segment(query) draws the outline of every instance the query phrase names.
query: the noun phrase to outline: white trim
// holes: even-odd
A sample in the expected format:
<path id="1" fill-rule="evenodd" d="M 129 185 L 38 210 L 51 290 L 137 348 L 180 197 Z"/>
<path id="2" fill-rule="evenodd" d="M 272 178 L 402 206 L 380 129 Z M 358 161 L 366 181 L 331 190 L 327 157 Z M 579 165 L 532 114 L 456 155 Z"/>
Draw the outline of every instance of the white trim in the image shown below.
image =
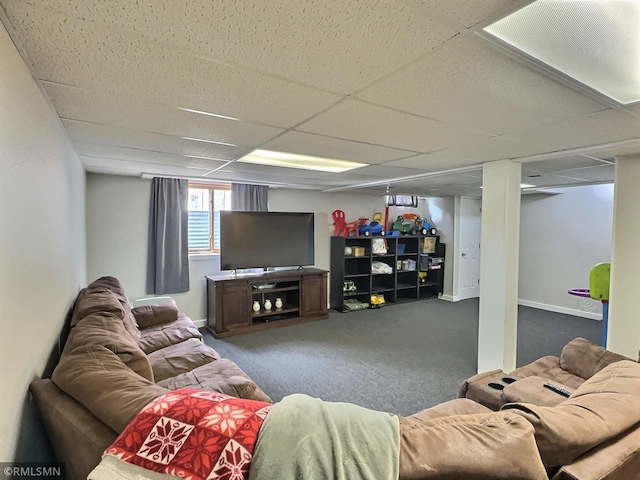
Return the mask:
<path id="1" fill-rule="evenodd" d="M 559 313 L 581 317 L 599 321 L 602 319 L 601 313 L 587 312 L 581 310 L 547 304 L 531 301 L 519 299 L 517 304 L 524 306 Z"/>
<path id="2" fill-rule="evenodd" d="M 457 296 L 453 296 L 445 294 L 441 294 L 439 297 L 440 299 L 451 302 L 455 302 L 460 301 L 460 298 Z"/>
<path id="3" fill-rule="evenodd" d="M 206 319 L 203 319 L 199 320 L 192 320 L 194 324 L 197 328 L 202 328 L 207 326 L 207 321 Z"/>

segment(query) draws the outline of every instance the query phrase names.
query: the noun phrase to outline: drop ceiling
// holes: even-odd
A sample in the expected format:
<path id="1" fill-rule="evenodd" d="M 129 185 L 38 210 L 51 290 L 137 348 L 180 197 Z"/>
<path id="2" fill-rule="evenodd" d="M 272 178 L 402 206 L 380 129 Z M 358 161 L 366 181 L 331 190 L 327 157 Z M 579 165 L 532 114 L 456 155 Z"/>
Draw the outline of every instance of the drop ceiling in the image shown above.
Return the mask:
<path id="1" fill-rule="evenodd" d="M 227 182 L 259 183 L 278 187 L 380 194 L 390 184 L 394 192 L 418 195 L 481 195 L 481 163 L 510 158 L 523 163 L 523 183 L 545 187 L 612 182 L 615 155 L 640 153 L 640 105 L 621 106 L 608 104 L 547 74 L 477 35 L 486 25 L 532 2 L 500 0 L 278 0 L 190 1 L 176 2 L 113 0 L 0 0 L 0 17 L 27 64 L 59 116 L 87 172 L 133 175 L 167 175 Z M 363 162 L 369 166 L 337 174 L 239 163 L 238 159 L 257 148 Z"/>

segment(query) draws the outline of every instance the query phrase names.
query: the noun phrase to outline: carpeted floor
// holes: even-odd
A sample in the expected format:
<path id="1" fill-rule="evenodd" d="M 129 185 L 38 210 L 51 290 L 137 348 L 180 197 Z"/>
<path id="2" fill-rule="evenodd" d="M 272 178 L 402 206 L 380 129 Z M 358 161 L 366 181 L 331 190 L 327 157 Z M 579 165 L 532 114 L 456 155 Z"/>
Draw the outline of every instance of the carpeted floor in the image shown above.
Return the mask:
<path id="1" fill-rule="evenodd" d="M 477 356 L 478 302 L 476 298 L 455 303 L 435 299 L 343 314 L 332 310 L 327 320 L 216 340 L 204 328 L 205 341 L 224 357 L 232 359 L 276 402 L 290 393 L 303 393 L 329 401 L 351 402 L 368 408 L 406 415 L 456 397 L 461 381 L 476 373 Z M 596 343 L 600 342 L 601 322 L 519 306 L 518 347 L 518 367 L 545 355 L 558 355 L 565 344 L 578 335 Z"/>

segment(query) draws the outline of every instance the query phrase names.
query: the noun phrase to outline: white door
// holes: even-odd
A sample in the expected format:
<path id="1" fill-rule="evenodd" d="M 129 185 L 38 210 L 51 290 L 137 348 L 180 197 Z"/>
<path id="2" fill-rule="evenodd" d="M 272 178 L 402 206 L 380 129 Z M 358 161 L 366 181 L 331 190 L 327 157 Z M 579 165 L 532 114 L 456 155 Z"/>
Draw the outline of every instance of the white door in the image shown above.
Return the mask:
<path id="1" fill-rule="evenodd" d="M 481 199 L 465 197 L 461 197 L 460 202 L 460 227 L 459 231 L 460 239 L 460 252 L 458 276 L 458 292 L 460 300 L 470 298 L 479 297 L 480 261 L 481 205 Z"/>

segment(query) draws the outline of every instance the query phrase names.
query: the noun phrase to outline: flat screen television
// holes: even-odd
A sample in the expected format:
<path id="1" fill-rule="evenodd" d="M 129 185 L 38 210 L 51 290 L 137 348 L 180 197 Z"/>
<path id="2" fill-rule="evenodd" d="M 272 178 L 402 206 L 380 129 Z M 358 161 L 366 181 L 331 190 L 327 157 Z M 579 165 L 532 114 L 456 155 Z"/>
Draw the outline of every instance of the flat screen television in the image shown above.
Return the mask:
<path id="1" fill-rule="evenodd" d="M 221 270 L 234 270 L 248 268 L 260 268 L 294 266 L 308 266 L 314 264 L 314 213 L 272 212 L 220 211 L 220 252 Z"/>

